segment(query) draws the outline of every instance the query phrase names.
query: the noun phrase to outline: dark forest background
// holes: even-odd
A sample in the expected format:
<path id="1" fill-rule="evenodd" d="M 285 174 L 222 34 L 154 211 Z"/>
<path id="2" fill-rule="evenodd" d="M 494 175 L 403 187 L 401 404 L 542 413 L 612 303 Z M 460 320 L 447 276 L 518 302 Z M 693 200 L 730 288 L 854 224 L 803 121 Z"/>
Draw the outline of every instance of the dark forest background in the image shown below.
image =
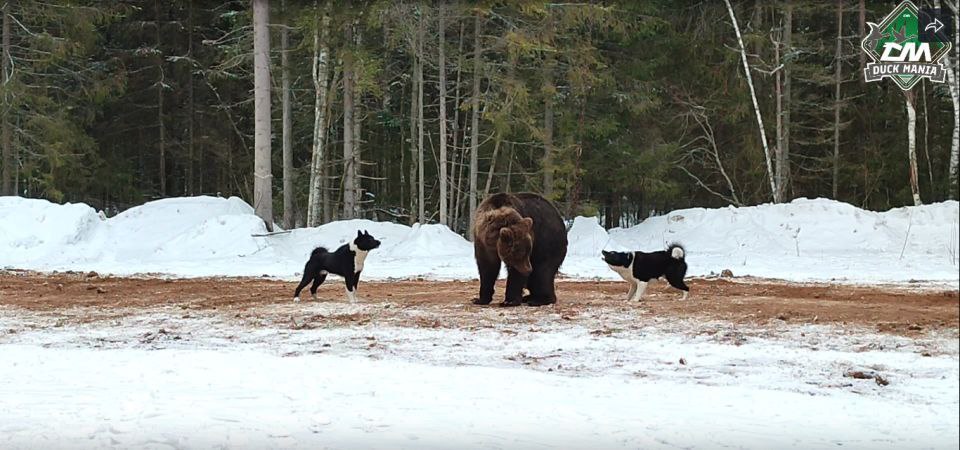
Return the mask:
<path id="1" fill-rule="evenodd" d="M 630 225 L 654 213 L 694 206 L 749 205 L 773 201 L 765 155 L 731 14 L 725 1 L 469 2 L 355 1 L 350 2 L 271 0 L 270 7 L 273 190 L 275 220 L 302 226 L 352 216 L 404 221 L 445 222 L 461 233 L 467 228 L 471 196 L 498 191 L 536 191 L 553 199 L 565 214 L 600 214 L 607 226 Z M 253 26 L 251 1 L 21 1 L 4 1 L 2 107 L 4 193 L 64 202 L 84 202 L 112 213 L 156 198 L 196 195 L 240 196 L 252 204 L 254 144 Z M 955 115 L 949 84 L 920 83 L 907 96 L 892 82 L 862 82 L 864 20 L 879 22 L 896 1 L 732 1 L 748 60 L 781 201 L 802 197 L 829 197 L 875 211 L 912 203 L 906 101 L 914 106 L 919 195 L 925 203 L 957 197 L 949 166 Z M 284 87 L 289 95 L 289 160 L 284 171 Z M 344 159 L 344 112 L 351 116 L 352 153 Z M 356 205 L 343 205 L 346 189 L 356 198 Z M 447 168 L 446 187 L 440 183 L 441 164 Z M 355 168 L 358 181 L 343 180 Z M 441 156 L 441 124 L 446 135 Z M 311 203 L 318 212 L 308 221 Z"/>

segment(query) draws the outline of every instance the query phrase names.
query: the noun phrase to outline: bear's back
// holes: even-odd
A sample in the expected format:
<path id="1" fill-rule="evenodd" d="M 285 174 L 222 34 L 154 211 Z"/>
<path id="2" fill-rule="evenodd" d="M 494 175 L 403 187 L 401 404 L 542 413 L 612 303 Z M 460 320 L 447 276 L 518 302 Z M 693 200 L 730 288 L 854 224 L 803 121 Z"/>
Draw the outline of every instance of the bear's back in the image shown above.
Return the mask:
<path id="1" fill-rule="evenodd" d="M 498 209 L 502 207 L 510 207 L 515 209 L 519 209 L 521 203 L 519 199 L 516 195 L 507 193 L 498 193 L 489 196 L 481 202 L 477 209 L 478 212 L 489 211 Z"/>

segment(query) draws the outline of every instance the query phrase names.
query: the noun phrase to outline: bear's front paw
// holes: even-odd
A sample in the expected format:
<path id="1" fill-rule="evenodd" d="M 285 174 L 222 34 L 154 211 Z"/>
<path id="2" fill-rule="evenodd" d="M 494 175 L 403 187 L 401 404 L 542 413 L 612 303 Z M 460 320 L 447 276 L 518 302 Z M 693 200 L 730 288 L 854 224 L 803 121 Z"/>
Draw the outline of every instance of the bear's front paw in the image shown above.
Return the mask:
<path id="1" fill-rule="evenodd" d="M 502 307 L 512 307 L 519 306 L 523 303 L 521 299 L 517 299 L 515 300 L 504 300 L 502 303 L 498 304 Z"/>
<path id="2" fill-rule="evenodd" d="M 544 306 L 549 305 L 555 303 L 555 300 L 548 299 L 544 298 L 531 298 L 525 303 L 529 306 Z"/>
<path id="3" fill-rule="evenodd" d="M 477 305 L 487 305 L 491 303 L 492 299 L 482 299 L 478 297 L 471 300 L 472 304 Z"/>

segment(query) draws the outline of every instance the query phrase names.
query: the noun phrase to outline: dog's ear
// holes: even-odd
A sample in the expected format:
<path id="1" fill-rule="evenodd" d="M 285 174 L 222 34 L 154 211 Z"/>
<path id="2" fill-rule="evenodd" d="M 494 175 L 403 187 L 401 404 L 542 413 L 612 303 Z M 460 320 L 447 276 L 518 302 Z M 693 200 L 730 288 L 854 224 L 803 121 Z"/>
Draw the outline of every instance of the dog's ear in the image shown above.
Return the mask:
<path id="1" fill-rule="evenodd" d="M 369 232 L 366 230 L 364 230 L 364 234 L 367 236 L 370 236 Z"/>
<path id="2" fill-rule="evenodd" d="M 358 238 L 363 236 L 362 232 L 359 229 L 358 232 L 357 236 Z"/>
<path id="3" fill-rule="evenodd" d="M 611 252 L 604 250 L 601 251 L 601 252 L 603 256 L 608 256 L 612 253 Z"/>

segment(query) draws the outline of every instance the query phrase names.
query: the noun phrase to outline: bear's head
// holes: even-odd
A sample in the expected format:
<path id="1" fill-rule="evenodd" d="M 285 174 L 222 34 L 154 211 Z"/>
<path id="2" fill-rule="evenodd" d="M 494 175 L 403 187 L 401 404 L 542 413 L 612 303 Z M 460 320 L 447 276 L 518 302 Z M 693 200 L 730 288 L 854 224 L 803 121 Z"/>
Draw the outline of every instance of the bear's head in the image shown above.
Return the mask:
<path id="1" fill-rule="evenodd" d="M 530 261 L 533 245 L 533 218 L 522 218 L 499 229 L 499 237 L 497 241 L 497 251 L 500 258 L 507 266 L 512 268 L 524 275 L 529 275 L 532 271 L 532 266 Z"/>

